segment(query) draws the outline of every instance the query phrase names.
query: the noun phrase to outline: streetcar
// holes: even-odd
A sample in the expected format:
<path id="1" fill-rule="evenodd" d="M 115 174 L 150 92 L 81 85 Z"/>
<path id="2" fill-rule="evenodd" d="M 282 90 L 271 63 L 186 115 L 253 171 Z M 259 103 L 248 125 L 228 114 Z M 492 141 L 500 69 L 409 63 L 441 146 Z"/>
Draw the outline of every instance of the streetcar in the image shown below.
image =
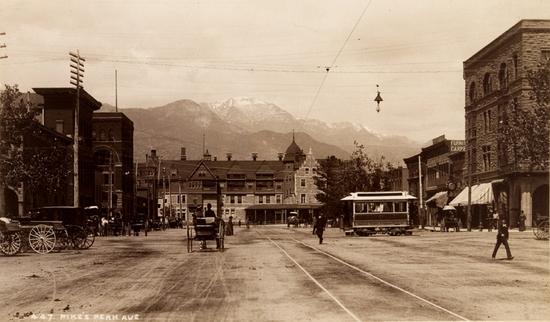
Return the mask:
<path id="1" fill-rule="evenodd" d="M 404 191 L 386 191 L 382 192 L 354 192 L 340 200 L 344 203 L 344 215 L 343 222 L 346 235 L 370 236 L 379 233 L 383 233 L 391 235 L 410 235 L 412 227 L 410 215 L 411 203 L 417 198 Z"/>

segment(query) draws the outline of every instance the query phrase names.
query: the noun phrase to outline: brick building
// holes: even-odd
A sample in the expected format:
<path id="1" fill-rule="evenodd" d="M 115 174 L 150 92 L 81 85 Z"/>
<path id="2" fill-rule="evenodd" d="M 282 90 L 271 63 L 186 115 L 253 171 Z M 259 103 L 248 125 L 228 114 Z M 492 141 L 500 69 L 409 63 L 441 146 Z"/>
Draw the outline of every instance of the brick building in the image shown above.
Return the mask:
<path id="1" fill-rule="evenodd" d="M 276 160 L 259 160 L 257 153 L 252 153 L 250 160 L 233 160 L 229 152 L 225 160 L 220 160 L 206 152 L 201 160 L 187 160 L 183 148 L 180 160 L 162 160 L 152 151 L 154 158 L 148 157 L 148 162 L 138 164 L 138 191 L 142 189 L 151 193 L 154 186 L 158 197 L 158 215 L 165 214 L 182 218 L 199 205 L 204 206 L 210 202 L 214 210 L 226 219 L 231 216 L 237 221 L 249 220 L 260 223 L 269 223 L 284 222 L 291 211 L 297 211 L 305 217 L 313 215 L 321 205 L 315 198 L 317 189 L 313 179 L 318 166 L 311 152 L 305 155 L 293 139 L 285 155 L 281 153 Z M 150 180 L 154 174 L 156 176 L 155 183 Z"/>
<path id="2" fill-rule="evenodd" d="M 94 112 L 92 119 L 92 132 L 95 170 L 95 200 L 97 205 L 104 209 L 108 209 L 113 213 L 120 213 L 125 221 L 130 220 L 134 210 L 135 199 L 134 182 L 135 171 L 133 160 L 133 133 L 134 129 L 133 122 L 122 113 L 118 112 Z"/>
<path id="3" fill-rule="evenodd" d="M 95 167 L 93 156 L 92 117 L 94 111 L 100 109 L 101 103 L 99 102 L 83 89 L 80 89 L 79 127 L 79 182 L 80 206 L 86 206 L 95 205 L 94 177 Z M 42 121 L 44 126 L 59 133 L 72 138 L 74 135 L 74 124 L 76 100 L 76 89 L 72 88 L 33 88 L 33 90 L 43 98 L 42 113 Z M 71 176 L 71 183 L 67 193 L 67 200 L 73 200 L 74 191 L 72 186 L 73 178 Z"/>
<path id="4" fill-rule="evenodd" d="M 466 135 L 466 174 L 470 176 L 472 187 L 490 197 L 480 200 L 476 200 L 478 193 L 471 202 L 478 205 L 473 210 L 475 215 L 482 217 L 492 208 L 496 209 L 501 216 L 508 219 L 512 227 L 516 226 L 522 210 L 527 217 L 526 226 L 532 225 L 535 214 L 548 216 L 548 168 L 537 170 L 525 165 L 525 160 L 514 154 L 511 147 L 499 143 L 498 132 L 504 116 L 510 114 L 513 105 L 521 109 L 531 109 L 535 102 L 530 98 L 530 87 L 526 76 L 528 71 L 535 69 L 542 59 L 550 59 L 550 20 L 522 20 L 516 24 L 464 62 Z M 455 203 L 464 206 L 465 202 L 463 197 Z"/>
<path id="5" fill-rule="evenodd" d="M 437 225 L 437 213 L 452 199 L 461 191 L 463 182 L 462 169 L 464 165 L 463 159 L 464 147 L 464 140 L 453 140 L 447 139 L 442 135 L 432 140 L 432 143 L 422 148 L 420 153 L 404 159 L 406 165 L 409 173 L 408 182 L 410 189 L 410 193 L 419 198 L 419 171 L 418 162 L 421 161 L 422 183 L 422 200 L 425 211 L 424 224 L 432 226 Z"/>

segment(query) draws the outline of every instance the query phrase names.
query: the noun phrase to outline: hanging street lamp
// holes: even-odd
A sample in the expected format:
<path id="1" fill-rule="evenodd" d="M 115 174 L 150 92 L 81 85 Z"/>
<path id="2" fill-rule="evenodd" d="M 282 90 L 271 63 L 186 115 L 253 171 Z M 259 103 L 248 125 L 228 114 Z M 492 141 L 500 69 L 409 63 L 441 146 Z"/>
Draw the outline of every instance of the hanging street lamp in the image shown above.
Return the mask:
<path id="1" fill-rule="evenodd" d="M 379 86 L 378 84 L 376 85 L 377 89 L 377 95 L 375 99 L 373 100 L 377 102 L 376 112 L 380 112 L 380 105 L 379 105 L 383 100 L 380 94 L 380 91 L 378 90 Z"/>

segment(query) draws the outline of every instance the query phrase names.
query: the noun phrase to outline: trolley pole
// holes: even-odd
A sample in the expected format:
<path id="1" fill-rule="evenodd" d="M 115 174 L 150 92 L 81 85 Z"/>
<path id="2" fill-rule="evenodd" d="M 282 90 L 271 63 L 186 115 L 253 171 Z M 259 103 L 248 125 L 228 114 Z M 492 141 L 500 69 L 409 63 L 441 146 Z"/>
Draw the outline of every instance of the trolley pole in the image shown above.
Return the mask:
<path id="1" fill-rule="evenodd" d="M 84 74 L 84 58 L 80 56 L 78 49 L 76 53 L 69 52 L 70 60 L 70 83 L 76 87 L 76 103 L 74 117 L 74 122 L 73 149 L 74 155 L 73 160 L 74 166 L 73 175 L 74 173 L 73 188 L 73 204 L 76 208 L 80 206 L 79 199 L 79 127 L 80 93 L 80 88 L 81 90 Z"/>

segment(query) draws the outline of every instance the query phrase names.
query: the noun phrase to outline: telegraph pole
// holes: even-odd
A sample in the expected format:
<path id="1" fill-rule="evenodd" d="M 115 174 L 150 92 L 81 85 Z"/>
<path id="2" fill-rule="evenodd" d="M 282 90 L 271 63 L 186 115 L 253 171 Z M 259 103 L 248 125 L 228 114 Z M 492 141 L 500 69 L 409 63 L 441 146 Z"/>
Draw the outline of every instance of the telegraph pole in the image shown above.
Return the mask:
<path id="1" fill-rule="evenodd" d="M 115 112 L 118 112 L 118 97 L 117 80 L 117 71 L 115 68 Z"/>
<path id="2" fill-rule="evenodd" d="M 421 156 L 419 153 L 418 158 L 418 165 L 419 179 L 418 177 L 419 183 L 419 215 L 421 210 L 422 214 L 421 215 L 422 220 L 421 227 L 424 228 L 424 224 L 427 220 L 426 215 L 428 214 L 424 213 L 423 200 L 423 194 L 422 177 Z"/>
<path id="3" fill-rule="evenodd" d="M 4 56 L 0 56 L 0 59 L 4 59 L 9 57 L 6 55 L 2 55 Z M 6 44 L 4 43 L 5 44 L 0 44 L 0 48 L 6 48 Z M 7 34 L 4 32 L 0 32 L 0 36 L 3 36 Z"/>
<path id="4" fill-rule="evenodd" d="M 82 86 L 84 69 L 84 58 L 80 56 L 78 49 L 76 53 L 69 52 L 71 64 L 70 65 L 70 83 L 76 87 L 76 104 L 74 116 L 74 133 L 73 137 L 74 165 L 74 182 L 73 186 L 74 190 L 73 203 L 75 207 L 79 207 L 79 136 L 79 120 L 80 98 L 80 90 Z"/>

